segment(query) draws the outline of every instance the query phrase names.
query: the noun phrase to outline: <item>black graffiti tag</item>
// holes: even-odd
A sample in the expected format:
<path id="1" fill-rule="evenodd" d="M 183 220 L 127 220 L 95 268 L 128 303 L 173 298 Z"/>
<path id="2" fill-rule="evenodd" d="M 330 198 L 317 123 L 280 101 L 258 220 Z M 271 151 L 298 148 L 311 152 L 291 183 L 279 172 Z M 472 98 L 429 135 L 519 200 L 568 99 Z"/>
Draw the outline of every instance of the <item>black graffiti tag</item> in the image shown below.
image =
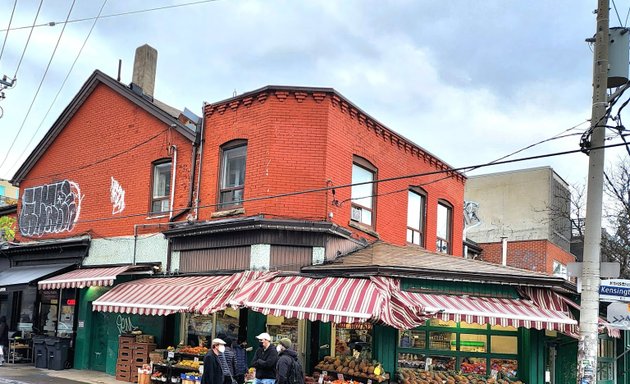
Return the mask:
<path id="1" fill-rule="evenodd" d="M 59 233 L 65 231 L 71 231 L 79 217 L 82 198 L 78 184 L 67 180 L 52 184 L 47 184 L 35 187 L 25 189 L 22 196 L 22 207 L 19 219 L 19 227 L 20 233 L 24 236 L 41 236 L 46 233 Z"/>

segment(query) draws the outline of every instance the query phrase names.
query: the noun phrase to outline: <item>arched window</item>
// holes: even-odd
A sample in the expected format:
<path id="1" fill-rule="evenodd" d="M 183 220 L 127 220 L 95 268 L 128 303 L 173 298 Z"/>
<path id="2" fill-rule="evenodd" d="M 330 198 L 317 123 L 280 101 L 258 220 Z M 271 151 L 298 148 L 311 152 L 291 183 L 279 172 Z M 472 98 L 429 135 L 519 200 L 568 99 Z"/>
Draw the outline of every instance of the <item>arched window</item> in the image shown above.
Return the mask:
<path id="1" fill-rule="evenodd" d="M 172 163 L 170 158 L 168 159 L 163 159 L 153 162 L 152 171 L 152 188 L 150 214 L 168 213 L 170 209 L 171 176 Z"/>
<path id="2" fill-rule="evenodd" d="M 361 183 L 367 183 L 360 185 L 353 185 L 351 189 L 351 220 L 374 228 L 375 220 L 375 202 L 376 188 L 375 183 L 371 183 L 376 179 L 377 170 L 375 166 L 365 159 L 354 155 L 353 161 L 352 176 L 352 184 Z"/>
<path id="3" fill-rule="evenodd" d="M 426 209 L 426 193 L 417 187 L 411 187 L 408 192 L 408 202 L 407 225 L 407 233 L 406 237 L 407 243 L 416 245 L 425 246 L 425 231 Z"/>
<path id="4" fill-rule="evenodd" d="M 244 198 L 245 172 L 246 168 L 247 140 L 234 140 L 224 144 L 221 148 L 220 177 L 219 188 L 219 198 L 220 208 L 224 208 L 241 205 Z"/>
<path id="5" fill-rule="evenodd" d="M 436 248 L 437 252 L 446 253 L 451 253 L 452 231 L 452 205 L 443 200 L 439 200 L 437 208 L 437 235 Z"/>

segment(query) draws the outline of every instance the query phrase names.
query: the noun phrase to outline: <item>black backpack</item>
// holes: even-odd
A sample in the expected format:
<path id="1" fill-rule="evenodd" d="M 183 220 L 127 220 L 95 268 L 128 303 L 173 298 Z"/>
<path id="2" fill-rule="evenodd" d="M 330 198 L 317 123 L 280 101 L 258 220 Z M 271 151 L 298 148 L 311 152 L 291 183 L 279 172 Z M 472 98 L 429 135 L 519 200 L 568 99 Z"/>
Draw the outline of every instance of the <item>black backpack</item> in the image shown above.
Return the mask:
<path id="1" fill-rule="evenodd" d="M 298 359 L 292 359 L 292 363 L 288 373 L 288 377 L 287 378 L 288 384 L 304 384 L 304 378 L 303 367 Z"/>

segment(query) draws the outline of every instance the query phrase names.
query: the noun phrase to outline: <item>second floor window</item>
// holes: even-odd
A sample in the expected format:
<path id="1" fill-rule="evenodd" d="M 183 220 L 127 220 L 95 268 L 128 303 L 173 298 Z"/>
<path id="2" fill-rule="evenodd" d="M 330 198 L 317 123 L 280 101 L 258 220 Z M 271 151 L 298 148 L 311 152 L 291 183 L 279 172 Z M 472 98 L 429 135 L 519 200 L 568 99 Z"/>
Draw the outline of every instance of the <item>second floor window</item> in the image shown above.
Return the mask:
<path id="1" fill-rule="evenodd" d="M 426 202 L 426 197 L 422 194 L 413 190 L 408 190 L 408 203 L 407 226 L 407 243 L 424 246 L 424 229 Z"/>
<path id="2" fill-rule="evenodd" d="M 444 253 L 450 253 L 451 247 L 451 236 L 452 214 L 452 207 L 444 202 L 439 202 L 437 209 L 437 235 L 436 248 L 437 252 Z"/>
<path id="3" fill-rule="evenodd" d="M 153 214 L 165 212 L 168 212 L 170 208 L 171 168 L 171 161 L 156 163 L 153 166 L 152 190 L 151 213 Z"/>
<path id="4" fill-rule="evenodd" d="M 244 191 L 247 145 L 245 142 L 240 141 L 223 147 L 221 158 L 221 169 L 219 199 L 221 207 L 226 207 L 241 204 L 244 196 Z"/>
<path id="5" fill-rule="evenodd" d="M 352 170 L 352 184 L 367 182 L 369 183 L 360 185 L 353 185 L 351 189 L 351 197 L 352 201 L 351 208 L 351 220 L 369 226 L 373 226 L 374 222 L 374 200 L 375 190 L 374 183 L 370 182 L 375 181 L 376 169 L 364 159 L 355 159 Z"/>

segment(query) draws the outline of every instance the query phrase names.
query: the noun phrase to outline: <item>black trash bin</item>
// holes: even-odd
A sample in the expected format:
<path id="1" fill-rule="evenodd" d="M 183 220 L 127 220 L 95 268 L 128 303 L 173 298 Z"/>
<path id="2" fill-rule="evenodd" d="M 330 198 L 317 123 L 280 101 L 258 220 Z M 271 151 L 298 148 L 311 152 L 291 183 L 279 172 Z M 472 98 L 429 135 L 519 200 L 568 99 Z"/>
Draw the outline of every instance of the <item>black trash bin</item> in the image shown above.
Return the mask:
<path id="1" fill-rule="evenodd" d="M 48 368 L 48 360 L 47 353 L 46 338 L 39 336 L 33 336 L 33 358 L 35 367 L 40 368 Z"/>
<path id="2" fill-rule="evenodd" d="M 47 352 L 47 368 L 54 370 L 63 370 L 68 359 L 68 351 L 70 344 L 70 339 L 60 338 L 49 338 L 44 342 L 46 342 Z"/>

